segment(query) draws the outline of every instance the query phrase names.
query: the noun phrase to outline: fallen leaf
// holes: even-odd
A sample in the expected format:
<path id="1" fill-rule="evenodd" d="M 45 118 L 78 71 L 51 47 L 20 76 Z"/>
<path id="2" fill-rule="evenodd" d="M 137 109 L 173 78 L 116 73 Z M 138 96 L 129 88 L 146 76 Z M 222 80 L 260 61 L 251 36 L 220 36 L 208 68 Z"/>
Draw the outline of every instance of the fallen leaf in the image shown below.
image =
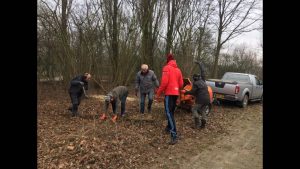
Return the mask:
<path id="1" fill-rule="evenodd" d="M 66 148 L 69 150 L 74 150 L 75 147 L 71 145 L 70 145 Z"/>

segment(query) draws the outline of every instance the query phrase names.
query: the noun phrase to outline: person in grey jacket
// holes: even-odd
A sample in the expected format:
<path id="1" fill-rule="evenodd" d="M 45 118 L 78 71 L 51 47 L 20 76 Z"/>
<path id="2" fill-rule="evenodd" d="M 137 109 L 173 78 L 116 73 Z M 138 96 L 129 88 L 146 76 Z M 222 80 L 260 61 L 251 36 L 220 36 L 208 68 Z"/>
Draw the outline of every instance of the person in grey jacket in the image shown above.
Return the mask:
<path id="1" fill-rule="evenodd" d="M 151 108 L 153 101 L 155 87 L 159 87 L 159 83 L 155 74 L 154 71 L 150 70 L 149 69 L 147 64 L 142 64 L 141 66 L 141 70 L 136 74 L 135 87 L 135 93 L 136 97 L 139 91 L 140 96 L 140 113 L 144 114 L 145 100 L 147 94 L 148 96 L 148 104 L 147 109 L 149 113 L 151 112 Z"/>
<path id="2" fill-rule="evenodd" d="M 113 89 L 104 97 L 105 103 L 105 112 L 107 112 L 109 104 L 111 103 L 114 116 L 113 115 L 112 121 L 115 122 L 117 118 L 117 107 L 120 100 L 121 102 L 121 116 L 123 116 L 125 112 L 126 102 L 126 101 L 128 94 L 128 90 L 126 86 L 118 86 Z M 105 114 L 101 115 L 104 116 L 105 116 Z"/>

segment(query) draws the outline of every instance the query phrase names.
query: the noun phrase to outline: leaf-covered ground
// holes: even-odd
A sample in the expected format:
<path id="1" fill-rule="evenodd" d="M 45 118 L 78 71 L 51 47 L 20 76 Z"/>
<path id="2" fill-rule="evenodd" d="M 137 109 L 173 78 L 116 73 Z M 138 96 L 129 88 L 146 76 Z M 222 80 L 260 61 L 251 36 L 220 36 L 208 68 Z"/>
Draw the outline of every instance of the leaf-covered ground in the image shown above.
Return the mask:
<path id="1" fill-rule="evenodd" d="M 167 144 L 170 140 L 170 135 L 165 133 L 166 118 L 163 108 L 163 103 L 154 103 L 152 113 L 143 116 L 138 113 L 138 98 L 135 97 L 132 91 L 129 95 L 126 107 L 126 117 L 118 119 L 117 123 L 113 123 L 110 119 L 103 121 L 99 120 L 99 113 L 103 113 L 103 93 L 95 90 L 90 91 L 90 98 L 82 100 L 79 110 L 81 117 L 73 118 L 67 109 L 70 105 L 70 99 L 67 90 L 64 90 L 60 87 L 43 84 L 38 84 L 38 168 L 44 169 L 45 168 L 103 168 L 107 169 L 122 168 L 181 168 L 182 164 L 187 162 L 192 158 L 212 145 L 217 143 L 218 138 L 228 135 L 228 127 L 232 127 L 232 122 L 238 119 L 243 115 L 254 112 L 262 112 L 262 103 L 252 103 L 246 109 L 242 109 L 232 104 L 226 104 L 219 106 L 213 106 L 212 111 L 208 118 L 207 128 L 200 130 L 196 130 L 192 128 L 193 122 L 191 113 L 180 109 L 176 109 L 175 116 L 177 130 L 181 137 L 178 144 L 172 145 Z"/>

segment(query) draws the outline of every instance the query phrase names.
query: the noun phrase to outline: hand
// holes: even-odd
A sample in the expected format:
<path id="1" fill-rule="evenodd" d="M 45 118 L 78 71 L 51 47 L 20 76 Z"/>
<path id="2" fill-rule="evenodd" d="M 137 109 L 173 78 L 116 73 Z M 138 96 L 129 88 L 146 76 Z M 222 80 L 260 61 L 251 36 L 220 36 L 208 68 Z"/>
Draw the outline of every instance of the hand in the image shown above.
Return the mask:
<path id="1" fill-rule="evenodd" d="M 155 87 L 154 93 L 156 94 L 158 90 L 158 86 L 156 89 Z"/>
<path id="2" fill-rule="evenodd" d="M 157 95 L 156 94 L 154 99 L 157 101 L 159 100 L 159 96 Z"/>

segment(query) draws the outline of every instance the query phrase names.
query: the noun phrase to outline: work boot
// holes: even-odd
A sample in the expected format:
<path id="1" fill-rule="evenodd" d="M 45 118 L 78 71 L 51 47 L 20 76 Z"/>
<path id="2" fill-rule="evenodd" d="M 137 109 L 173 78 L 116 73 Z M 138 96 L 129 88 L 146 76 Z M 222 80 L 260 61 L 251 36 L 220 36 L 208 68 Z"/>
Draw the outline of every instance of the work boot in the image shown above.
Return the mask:
<path id="1" fill-rule="evenodd" d="M 205 119 L 201 119 L 201 128 L 205 128 L 206 122 L 206 120 Z"/>
<path id="2" fill-rule="evenodd" d="M 79 112 L 72 112 L 72 117 L 80 117 L 80 116 Z"/>
<path id="3" fill-rule="evenodd" d="M 100 118 L 100 120 L 105 120 L 107 118 L 104 112 Z"/>
<path id="4" fill-rule="evenodd" d="M 117 115 L 114 115 L 112 118 L 112 122 L 114 122 L 115 123 L 117 119 Z"/>
<path id="5" fill-rule="evenodd" d="M 124 117 L 125 116 L 125 112 L 121 112 L 121 117 Z"/>
<path id="6" fill-rule="evenodd" d="M 178 143 L 177 138 L 172 138 L 170 142 L 167 144 L 172 145 L 173 145 L 177 143 L 177 141 Z"/>
<path id="7" fill-rule="evenodd" d="M 73 104 L 71 111 L 72 111 L 72 117 L 78 116 L 79 112 L 78 114 L 78 104 Z"/>
<path id="8" fill-rule="evenodd" d="M 198 118 L 194 118 L 195 124 L 194 129 L 200 129 L 201 128 L 200 119 Z"/>

